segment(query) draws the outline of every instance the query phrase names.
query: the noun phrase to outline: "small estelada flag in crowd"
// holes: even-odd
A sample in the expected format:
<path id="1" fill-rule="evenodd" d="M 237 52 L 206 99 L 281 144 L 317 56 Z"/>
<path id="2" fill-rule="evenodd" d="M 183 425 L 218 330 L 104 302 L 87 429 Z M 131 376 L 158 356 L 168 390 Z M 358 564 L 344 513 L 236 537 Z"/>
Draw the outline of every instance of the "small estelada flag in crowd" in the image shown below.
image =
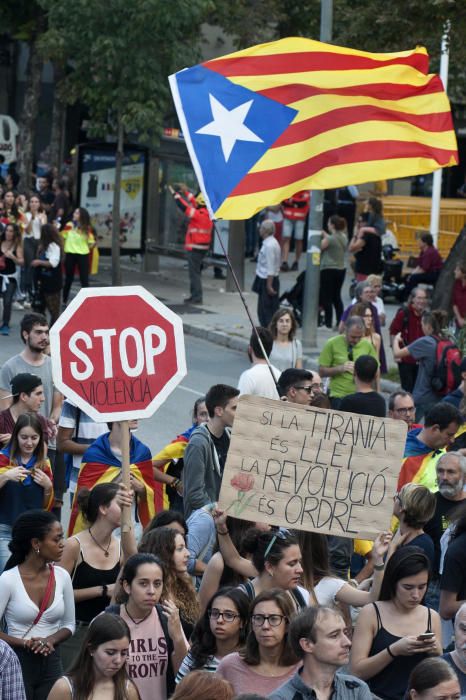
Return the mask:
<path id="1" fill-rule="evenodd" d="M 439 76 L 428 74 L 428 54 L 423 47 L 399 53 L 373 54 L 302 38 L 287 38 L 256 46 L 180 71 L 169 78 L 175 105 L 192 162 L 211 215 L 216 219 L 246 219 L 265 206 L 278 203 L 303 189 L 326 189 L 376 180 L 427 173 L 459 162 L 449 103 Z"/>

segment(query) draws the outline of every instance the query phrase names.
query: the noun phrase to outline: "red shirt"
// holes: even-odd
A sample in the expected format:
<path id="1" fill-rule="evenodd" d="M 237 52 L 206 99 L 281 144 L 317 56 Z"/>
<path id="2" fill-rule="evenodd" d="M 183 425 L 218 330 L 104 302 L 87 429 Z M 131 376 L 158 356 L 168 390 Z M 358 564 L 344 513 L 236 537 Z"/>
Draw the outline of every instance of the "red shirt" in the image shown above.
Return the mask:
<path id="1" fill-rule="evenodd" d="M 466 317 L 466 285 L 463 285 L 461 280 L 455 280 L 453 288 L 452 299 L 452 305 L 456 305 L 461 316 L 464 318 Z"/>
<path id="2" fill-rule="evenodd" d="M 11 434 L 15 426 L 15 422 L 9 408 L 0 412 L 0 434 Z M 35 414 L 41 423 L 44 435 L 44 439 L 48 444 L 48 430 L 47 419 L 40 414 Z M 0 448 L 4 446 L 0 445 Z"/>
<path id="3" fill-rule="evenodd" d="M 437 249 L 433 246 L 428 246 L 420 255 L 418 259 L 418 264 L 426 273 L 433 272 L 441 270 L 443 264 L 442 259 Z"/>
<path id="4" fill-rule="evenodd" d="M 389 331 L 390 335 L 394 337 L 397 333 L 401 332 L 404 345 L 406 346 L 413 342 L 419 338 L 424 336 L 421 323 L 421 315 L 417 315 L 411 305 L 408 305 L 407 312 L 403 307 L 398 310 L 390 326 Z M 416 360 L 410 356 L 402 358 L 402 362 L 409 364 L 416 364 Z"/>

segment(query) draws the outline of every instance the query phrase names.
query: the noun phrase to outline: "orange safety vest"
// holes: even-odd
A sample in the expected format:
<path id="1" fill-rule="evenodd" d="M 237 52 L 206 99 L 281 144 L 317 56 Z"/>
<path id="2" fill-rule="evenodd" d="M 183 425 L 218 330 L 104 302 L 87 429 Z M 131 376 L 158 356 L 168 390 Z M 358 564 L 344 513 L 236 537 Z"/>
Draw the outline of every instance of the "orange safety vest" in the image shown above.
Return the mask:
<path id="1" fill-rule="evenodd" d="M 198 207 L 192 206 L 180 196 L 178 199 L 185 208 L 185 214 L 189 220 L 185 240 L 185 249 L 190 250 L 195 249 L 208 250 L 210 247 L 212 236 L 213 223 L 210 218 L 208 211 L 206 207 Z M 193 198 L 187 192 L 186 197 L 193 202 Z"/>
<path id="2" fill-rule="evenodd" d="M 301 191 L 297 193 L 290 198 L 283 201 L 282 206 L 283 214 L 286 219 L 293 220 L 302 220 L 306 219 L 310 206 L 310 193 L 307 191 Z"/>

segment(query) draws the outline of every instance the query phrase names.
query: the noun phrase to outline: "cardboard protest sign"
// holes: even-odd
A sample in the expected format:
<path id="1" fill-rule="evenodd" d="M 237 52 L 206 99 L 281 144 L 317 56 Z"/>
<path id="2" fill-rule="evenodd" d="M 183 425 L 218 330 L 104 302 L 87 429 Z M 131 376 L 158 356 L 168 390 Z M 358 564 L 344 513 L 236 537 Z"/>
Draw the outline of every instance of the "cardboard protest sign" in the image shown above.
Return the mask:
<path id="1" fill-rule="evenodd" d="M 219 498 L 219 507 L 237 518 L 346 537 L 373 539 L 377 533 L 389 529 L 398 475 L 404 450 L 407 427 L 405 422 L 299 405 L 252 396 L 243 396 L 239 400 Z"/>

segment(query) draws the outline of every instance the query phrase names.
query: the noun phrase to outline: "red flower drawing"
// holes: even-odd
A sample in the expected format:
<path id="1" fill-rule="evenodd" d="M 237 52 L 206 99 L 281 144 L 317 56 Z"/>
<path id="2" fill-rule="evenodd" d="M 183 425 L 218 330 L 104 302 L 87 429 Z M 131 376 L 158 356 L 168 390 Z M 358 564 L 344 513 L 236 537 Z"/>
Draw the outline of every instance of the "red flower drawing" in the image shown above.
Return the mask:
<path id="1" fill-rule="evenodd" d="M 254 479 L 251 475 L 243 473 L 237 473 L 230 481 L 231 486 L 242 492 L 246 492 L 252 490 L 254 486 Z"/>

